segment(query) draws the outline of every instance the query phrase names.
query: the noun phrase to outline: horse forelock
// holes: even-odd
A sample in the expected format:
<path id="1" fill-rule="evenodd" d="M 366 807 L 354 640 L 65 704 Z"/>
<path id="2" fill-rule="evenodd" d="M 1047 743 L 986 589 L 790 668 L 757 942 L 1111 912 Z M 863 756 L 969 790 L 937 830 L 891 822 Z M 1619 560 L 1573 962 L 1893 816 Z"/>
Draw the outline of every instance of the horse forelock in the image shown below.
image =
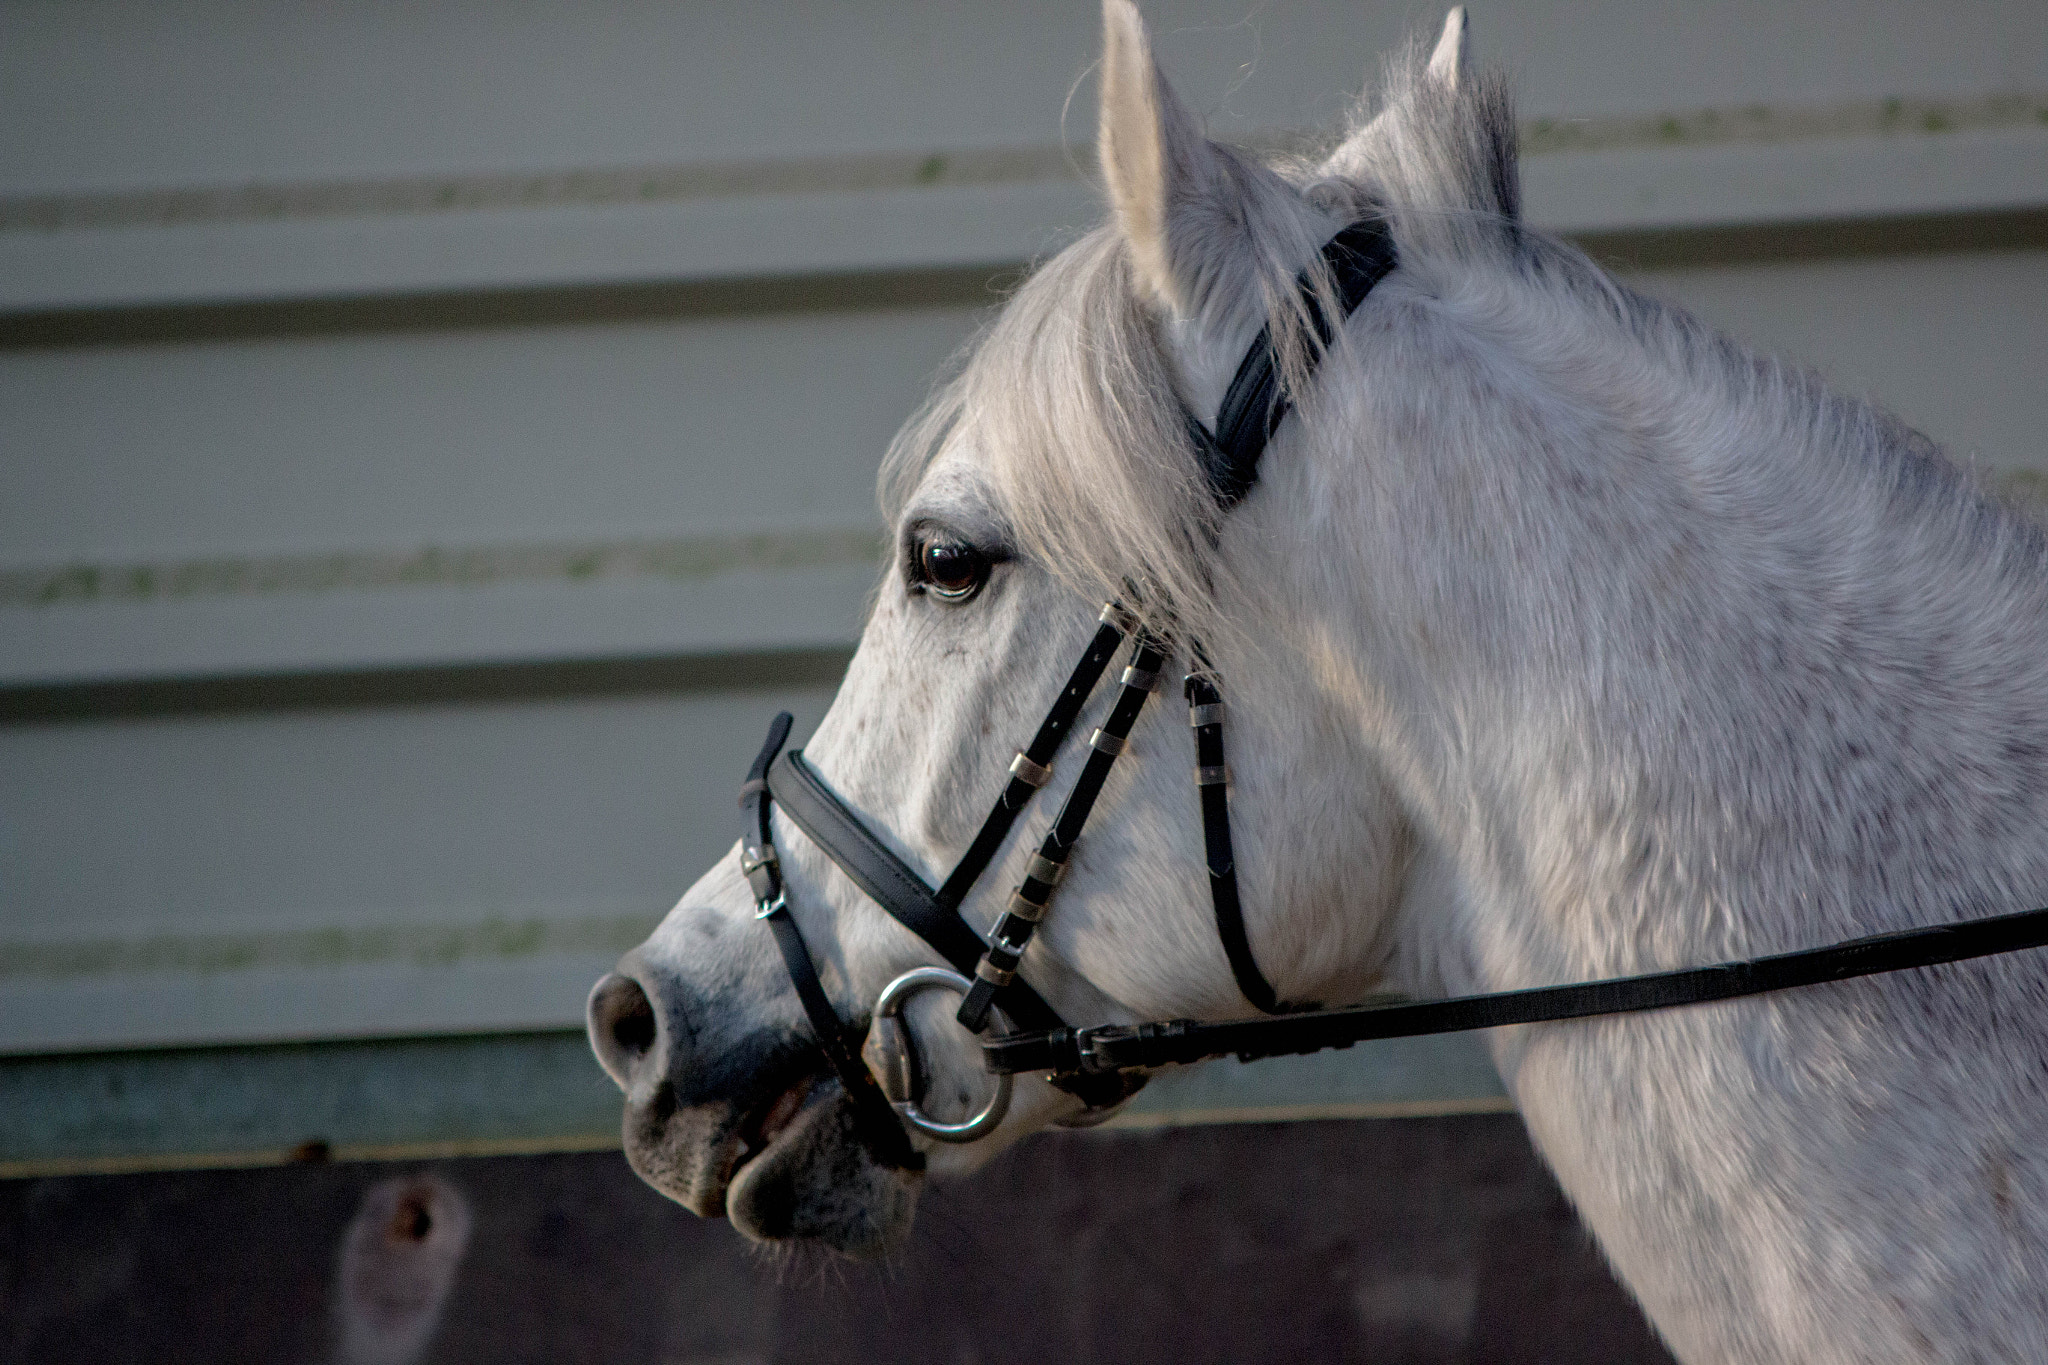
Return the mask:
<path id="1" fill-rule="evenodd" d="M 1163 630 L 1199 632 L 1213 625 L 1209 604 L 1219 567 L 1211 544 L 1220 517 L 1196 462 L 1154 319 L 1131 282 L 1129 260 L 1113 227 L 1093 231 L 1039 268 L 977 342 L 961 373 L 942 386 L 899 436 L 883 466 L 882 493 L 885 515 L 897 520 L 932 463 L 942 457 L 961 459 L 977 472 L 1017 548 L 1086 596 L 1123 598 Z"/>

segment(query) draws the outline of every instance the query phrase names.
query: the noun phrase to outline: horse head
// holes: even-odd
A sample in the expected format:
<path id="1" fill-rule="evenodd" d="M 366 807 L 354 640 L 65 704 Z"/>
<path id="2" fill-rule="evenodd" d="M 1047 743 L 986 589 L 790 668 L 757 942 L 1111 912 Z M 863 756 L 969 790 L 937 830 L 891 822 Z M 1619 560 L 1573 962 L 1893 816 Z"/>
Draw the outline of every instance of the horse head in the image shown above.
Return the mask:
<path id="1" fill-rule="evenodd" d="M 728 1213 L 748 1235 L 874 1251 L 905 1231 L 923 1171 L 957 1172 L 1039 1125 L 1096 1118 L 1126 1091 L 1093 1088 L 1123 1054 L 1050 1027 L 1249 1015 L 1260 980 L 1285 1004 L 1347 1004 L 1383 986 L 1419 996 L 1493 993 L 1758 958 L 2048 901 L 2048 540 L 1900 422 L 1614 281 L 1581 253 L 1519 223 L 1514 120 L 1502 85 L 1470 71 L 1458 12 L 1435 51 L 1396 60 L 1379 110 L 1323 158 L 1267 161 L 1209 142 L 1163 80 L 1128 0 L 1106 0 L 1098 154 L 1113 214 L 1026 281 L 883 463 L 891 556 L 842 690 L 806 750 L 745 789 L 755 828 L 592 993 L 591 1040 L 626 1095 L 625 1150 L 644 1177 L 700 1214 Z M 2028 953 L 1675 1009 L 1488 1028 L 1494 1060 L 1533 1140 L 1628 1285 L 1683 1358 L 1720 1361 L 2036 1357 L 2047 1319 L 2035 1271 L 2048 1244 L 2048 1157 L 2014 1135 L 2048 1132 L 2040 1025 L 2048 968 Z M 992 800 L 1044 783 L 960 908 L 965 954 L 906 928 L 888 879 L 940 903 Z M 1027 1038 L 1012 1055 L 1059 1069 L 1017 1088 L 993 1134 L 962 1147 L 932 1141 L 991 1095 L 968 1024 L 990 994 Z M 1100 630 L 1135 638 L 1131 667 L 1078 718 L 1058 755 L 1029 737 Z M 1194 755 L 1174 710 L 1142 700 L 1169 664 L 1228 696 L 1229 763 Z M 1212 883 L 1218 791 L 1226 791 L 1243 936 Z M 908 971 L 946 961 L 986 982 L 914 995 L 891 1014 Z M 847 1042 L 873 1016 L 876 1080 Z M 1064 844 L 1065 811 L 1094 804 L 1084 832 Z"/>
<path id="2" fill-rule="evenodd" d="M 1099 604 L 1120 599 L 1180 673 L 1199 672 L 1228 688 L 1235 856 L 1248 942 L 1262 974 L 1288 1002 L 1348 1003 L 1386 983 L 1415 869 L 1405 819 L 1355 718 L 1364 682 L 1324 634 L 1316 610 L 1338 570 L 1299 529 L 1299 499 L 1315 497 L 1307 471 L 1293 470 L 1228 507 L 1207 481 L 1184 414 L 1214 415 L 1246 346 L 1268 334 L 1281 385 L 1303 412 L 1276 437 L 1268 463 L 1285 465 L 1344 405 L 1305 382 L 1320 343 L 1296 282 L 1333 234 L 1375 209 L 1374 150 L 1425 112 L 1463 136 L 1492 96 L 1465 71 L 1463 15 L 1454 11 L 1437 54 L 1400 83 L 1410 114 L 1391 108 L 1322 163 L 1269 164 L 1207 140 L 1157 69 L 1142 21 L 1127 0 L 1106 0 L 1099 152 L 1113 218 L 1048 261 L 1016 292 L 955 376 L 901 434 L 884 463 L 881 491 L 893 548 L 840 693 L 803 751 L 807 765 L 908 866 L 936 885 L 968 846 L 1019 751 L 1095 632 Z M 756 906 L 736 846 L 591 995 L 592 1046 L 626 1096 L 625 1152 L 642 1177 L 701 1215 L 727 1214 L 751 1238 L 812 1238 L 853 1253 L 885 1247 L 908 1227 L 921 1168 L 963 1171 L 1034 1128 L 1081 1117 L 1082 1101 L 1039 1080 L 1023 1081 L 994 1135 L 965 1148 L 918 1140 L 915 1160 L 890 1156 L 827 1063 Z M 1067 1020 L 1086 1023 L 1250 1013 L 1215 929 L 1185 712 L 1155 704 L 1141 714 L 1018 974 Z M 860 1024 L 892 978 L 938 960 L 932 948 L 877 906 L 779 810 L 772 826 L 785 899 L 839 1018 Z M 955 1121 L 980 1106 L 988 1089 L 975 1038 L 955 1021 L 949 995 L 913 996 L 904 1013 L 922 1070 L 925 1111 Z M 1082 769 L 1078 738 L 1062 753 L 1044 790 L 959 910 L 985 932 L 1027 872 L 1035 835 Z M 1109 704 L 1097 696 L 1073 729 L 1084 735 Z"/>

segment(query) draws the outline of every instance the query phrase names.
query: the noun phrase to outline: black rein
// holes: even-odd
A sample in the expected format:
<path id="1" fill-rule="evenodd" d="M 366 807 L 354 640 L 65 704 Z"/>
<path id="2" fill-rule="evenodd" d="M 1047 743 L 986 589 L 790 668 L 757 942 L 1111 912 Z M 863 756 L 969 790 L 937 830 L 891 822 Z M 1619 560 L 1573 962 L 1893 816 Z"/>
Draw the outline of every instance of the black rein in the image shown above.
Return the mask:
<path id="1" fill-rule="evenodd" d="M 1620 978 L 1411 1003 L 1328 1010 L 1279 1018 L 1207 1022 L 1183 1020 L 998 1037 L 983 1044 L 988 1070 L 996 1074 L 1044 1071 L 1055 1075 L 1182 1064 L 1232 1054 L 1245 1061 L 1348 1047 L 1358 1042 L 1619 1014 L 1712 1002 L 2048 946 L 2048 908 L 1871 936 L 1823 947 L 1728 963 Z"/>

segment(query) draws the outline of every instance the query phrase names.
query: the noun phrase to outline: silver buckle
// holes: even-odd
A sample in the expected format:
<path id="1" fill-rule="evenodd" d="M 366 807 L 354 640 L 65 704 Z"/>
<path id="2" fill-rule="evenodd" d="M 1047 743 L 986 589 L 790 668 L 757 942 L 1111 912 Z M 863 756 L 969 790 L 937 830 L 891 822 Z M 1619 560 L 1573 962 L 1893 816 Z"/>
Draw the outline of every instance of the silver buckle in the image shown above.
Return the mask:
<path id="1" fill-rule="evenodd" d="M 1039 853 L 1034 853 L 1027 865 L 1026 876 L 1049 886 L 1058 886 L 1066 875 L 1068 864 L 1047 858 Z"/>
<path id="2" fill-rule="evenodd" d="M 755 920 L 764 920 L 787 908 L 786 894 L 779 893 L 772 902 L 762 902 L 758 904 L 755 916 Z"/>
<path id="3" fill-rule="evenodd" d="M 1076 1030 L 1074 1040 L 1080 1066 L 1083 1071 L 1093 1073 L 1114 1068 L 1098 1065 L 1096 1044 L 1098 1035 L 1115 1026 L 1100 1025 Z"/>
<path id="4" fill-rule="evenodd" d="M 1015 756 L 1008 770 L 1015 777 L 1035 788 L 1043 788 L 1050 780 L 1054 771 L 1050 765 L 1039 765 L 1029 758 L 1027 754 L 1020 751 Z"/>
<path id="5" fill-rule="evenodd" d="M 1112 601 L 1105 603 L 1099 617 L 1100 622 L 1113 626 L 1121 633 L 1128 636 L 1136 630 L 1140 623 L 1138 617 L 1120 603 Z"/>

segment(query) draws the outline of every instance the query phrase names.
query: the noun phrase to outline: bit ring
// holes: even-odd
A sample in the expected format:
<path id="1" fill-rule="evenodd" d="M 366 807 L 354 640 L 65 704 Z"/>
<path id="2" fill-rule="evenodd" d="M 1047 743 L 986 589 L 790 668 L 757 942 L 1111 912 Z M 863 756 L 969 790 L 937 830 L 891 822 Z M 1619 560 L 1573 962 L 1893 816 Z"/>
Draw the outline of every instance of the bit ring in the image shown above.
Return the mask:
<path id="1" fill-rule="evenodd" d="M 969 1143 L 989 1134 L 1006 1116 L 1014 1083 L 1009 1075 L 996 1075 L 994 1095 L 980 1111 L 961 1123 L 947 1124 L 928 1117 L 919 1106 L 922 1088 L 911 1032 L 901 1017 L 902 1006 L 912 995 L 927 989 L 945 989 L 965 997 L 973 987 L 968 978 L 948 968 L 927 965 L 907 972 L 890 981 L 876 1001 L 867 1041 L 862 1050 L 864 1060 L 903 1121 L 915 1131 L 946 1143 Z"/>

